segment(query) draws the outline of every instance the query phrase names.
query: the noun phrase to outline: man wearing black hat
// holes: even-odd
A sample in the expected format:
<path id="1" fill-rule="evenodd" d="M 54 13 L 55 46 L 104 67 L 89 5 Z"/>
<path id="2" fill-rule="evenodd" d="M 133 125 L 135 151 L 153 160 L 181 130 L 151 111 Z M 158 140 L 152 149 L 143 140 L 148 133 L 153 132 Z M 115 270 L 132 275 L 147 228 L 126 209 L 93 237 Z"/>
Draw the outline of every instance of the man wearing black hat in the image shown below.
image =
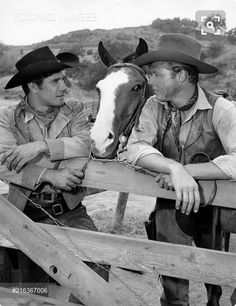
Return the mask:
<path id="1" fill-rule="evenodd" d="M 166 34 L 159 38 L 157 49 L 146 53 L 137 58 L 134 63 L 144 68 L 149 76 L 155 95 L 148 99 L 142 111 L 138 128 L 134 128 L 128 143 L 128 157 L 131 162 L 145 168 L 161 173 L 156 179 L 160 186 L 167 189 L 175 190 L 177 201 L 157 198 L 156 207 L 152 215 L 155 226 L 155 240 L 179 244 L 192 245 L 193 241 L 199 247 L 220 249 L 220 231 L 213 221 L 217 215 L 217 211 L 211 206 L 200 207 L 200 198 L 198 185 L 193 177 L 212 180 L 217 179 L 236 179 L 236 108 L 234 103 L 219 96 L 213 95 L 198 85 L 198 73 L 208 74 L 217 72 L 216 68 L 200 60 L 201 45 L 198 41 L 186 35 L 180 34 Z M 189 305 L 189 281 L 166 276 L 162 276 L 163 293 L 161 299 L 161 306 L 174 305 L 185 306 Z M 208 305 L 219 305 L 219 300 L 221 293 L 221 287 L 206 284 L 208 295 Z M 231 209 L 227 220 L 232 226 L 232 230 L 236 231 L 236 214 Z M 215 188 L 213 183 L 212 199 L 214 196 Z"/>
<path id="2" fill-rule="evenodd" d="M 84 174 L 80 169 L 71 169 L 63 167 L 63 160 L 70 158 L 82 156 L 89 156 L 90 151 L 89 134 L 89 128 L 82 104 L 75 101 L 65 102 L 64 99 L 67 89 L 64 82 L 65 76 L 63 70 L 74 66 L 79 59 L 74 55 L 69 53 L 62 53 L 56 58 L 48 46 L 34 50 L 27 54 L 16 63 L 17 73 L 10 79 L 5 88 L 9 89 L 22 85 L 25 95 L 18 105 L 2 111 L 0 115 L 0 152 L 1 156 L 0 177 L 10 183 L 8 200 L 33 220 L 39 222 L 54 224 L 54 218 L 67 226 L 97 231 L 93 222 L 86 212 L 86 208 L 82 205 L 83 193 L 79 186 Z M 48 282 L 48 276 L 27 257 L 19 251 L 19 266 L 21 273 L 20 283 L 43 283 Z M 87 264 L 108 281 L 108 270 L 91 262 Z M 75 301 L 74 296 L 69 301 Z"/>

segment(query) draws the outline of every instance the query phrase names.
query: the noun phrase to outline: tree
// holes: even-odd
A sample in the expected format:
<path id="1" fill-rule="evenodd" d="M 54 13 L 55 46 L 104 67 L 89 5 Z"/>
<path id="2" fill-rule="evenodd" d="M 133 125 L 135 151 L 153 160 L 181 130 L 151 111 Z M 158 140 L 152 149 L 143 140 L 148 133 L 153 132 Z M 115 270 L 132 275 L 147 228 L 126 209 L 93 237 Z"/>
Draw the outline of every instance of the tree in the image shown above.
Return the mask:
<path id="1" fill-rule="evenodd" d="M 190 34 L 194 32 L 194 30 L 198 25 L 199 24 L 195 21 L 191 20 L 187 18 L 180 19 L 179 17 L 176 17 L 172 19 L 162 19 L 158 18 L 152 22 L 152 28 L 158 29 L 163 32 L 172 33 L 177 33 Z"/>
<path id="2" fill-rule="evenodd" d="M 229 30 L 226 35 L 227 35 L 227 39 L 230 43 L 235 44 L 236 44 L 236 28 L 232 28 L 234 29 Z"/>

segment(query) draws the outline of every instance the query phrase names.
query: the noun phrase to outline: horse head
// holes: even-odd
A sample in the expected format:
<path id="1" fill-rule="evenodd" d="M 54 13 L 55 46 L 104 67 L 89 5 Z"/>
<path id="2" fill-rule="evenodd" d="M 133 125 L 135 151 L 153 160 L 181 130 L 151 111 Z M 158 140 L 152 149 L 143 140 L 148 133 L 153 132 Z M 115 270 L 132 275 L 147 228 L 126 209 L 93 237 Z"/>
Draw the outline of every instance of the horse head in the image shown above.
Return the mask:
<path id="1" fill-rule="evenodd" d="M 142 107 L 147 97 L 147 81 L 145 71 L 136 65 L 132 64 L 132 60 L 137 57 L 148 51 L 148 47 L 146 42 L 140 38 L 139 43 L 134 53 L 130 54 L 120 62 L 118 62 L 110 55 L 101 42 L 99 43 L 98 50 L 99 55 L 102 61 L 107 67 L 107 72 L 104 78 L 98 82 L 96 88 L 99 95 L 99 108 L 96 120 L 90 134 L 92 147 L 92 152 L 95 156 L 103 158 L 114 158 L 119 142 L 119 138 L 123 133 L 127 138 L 131 131 L 132 126 L 137 122 Z"/>

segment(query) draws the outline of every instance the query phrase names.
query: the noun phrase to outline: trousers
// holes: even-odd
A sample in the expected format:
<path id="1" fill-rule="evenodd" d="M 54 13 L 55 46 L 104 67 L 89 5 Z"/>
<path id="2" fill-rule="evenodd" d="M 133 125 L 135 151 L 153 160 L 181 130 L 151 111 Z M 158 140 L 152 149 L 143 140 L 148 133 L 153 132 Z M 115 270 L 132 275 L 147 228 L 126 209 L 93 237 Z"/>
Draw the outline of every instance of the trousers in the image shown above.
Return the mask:
<path id="1" fill-rule="evenodd" d="M 49 276 L 37 265 L 21 251 L 17 251 L 18 253 L 18 265 L 20 272 L 20 283 L 28 287 L 38 287 L 46 289 L 42 291 L 41 295 L 48 296 L 49 280 Z M 86 207 L 80 203 L 76 208 L 60 215 L 56 216 L 56 219 L 65 225 L 69 227 L 94 231 L 98 231 L 94 223 L 88 214 L 87 215 Z M 105 280 L 108 281 L 109 279 L 109 265 L 97 265 L 96 263 L 88 262 L 84 262 Z M 31 213 L 31 219 L 34 221 L 49 224 L 56 225 L 48 216 L 37 218 L 37 216 L 33 217 Z M 69 296 L 69 302 L 77 303 L 83 304 L 79 300 L 72 295 Z"/>
<path id="2" fill-rule="evenodd" d="M 156 231 L 156 240 L 159 241 L 192 246 L 193 242 L 194 242 L 196 246 L 210 249 L 212 246 L 212 223 L 213 207 L 209 206 L 200 208 L 199 212 L 195 214 L 185 215 L 175 209 L 175 203 L 173 200 L 159 199 L 159 203 L 157 202 L 155 217 Z M 176 278 L 162 275 L 161 278 L 161 282 L 163 287 L 163 291 L 160 300 L 162 306 L 189 306 L 189 281 L 184 279 Z M 205 284 L 208 294 L 208 306 L 215 306 L 219 305 L 219 301 L 221 294 L 221 287 L 216 285 Z M 221 249 L 221 231 L 217 229 L 216 236 L 216 243 L 215 248 L 219 250 Z"/>

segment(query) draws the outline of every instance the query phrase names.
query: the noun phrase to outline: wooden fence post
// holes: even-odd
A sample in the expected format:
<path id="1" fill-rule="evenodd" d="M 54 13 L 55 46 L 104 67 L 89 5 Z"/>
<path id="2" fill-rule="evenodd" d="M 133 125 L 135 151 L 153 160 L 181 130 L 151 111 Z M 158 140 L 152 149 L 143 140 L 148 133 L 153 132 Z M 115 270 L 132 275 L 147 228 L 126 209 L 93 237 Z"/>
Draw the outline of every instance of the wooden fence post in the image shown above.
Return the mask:
<path id="1" fill-rule="evenodd" d="M 85 264 L 73 255 L 74 254 L 38 224 L 31 220 L 14 206 L 6 199 L 0 195 L 0 233 L 8 239 L 35 262 L 37 264 L 47 273 L 63 286 L 67 288 L 70 292 L 87 306 L 116 306 L 121 305 L 125 306 L 132 305 L 130 302 L 119 296 L 117 292 L 105 281 Z"/>
<path id="2" fill-rule="evenodd" d="M 125 211 L 127 202 L 128 200 L 129 193 L 120 192 L 118 198 L 116 209 L 115 213 L 113 226 L 113 230 L 115 233 L 119 233 L 121 229 Z"/>

